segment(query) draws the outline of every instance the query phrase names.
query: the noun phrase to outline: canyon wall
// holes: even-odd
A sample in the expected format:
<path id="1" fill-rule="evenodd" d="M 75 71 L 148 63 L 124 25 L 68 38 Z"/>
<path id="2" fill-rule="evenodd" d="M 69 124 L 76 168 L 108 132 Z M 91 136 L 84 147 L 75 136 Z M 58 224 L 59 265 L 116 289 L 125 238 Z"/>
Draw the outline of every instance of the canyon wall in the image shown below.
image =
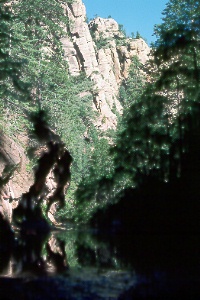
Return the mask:
<path id="1" fill-rule="evenodd" d="M 24 193 L 28 191 L 31 184 L 33 180 L 33 173 L 29 172 L 27 167 L 29 162 L 22 146 L 18 143 L 12 139 L 10 139 L 7 135 L 0 131 L 0 212 L 5 216 L 3 217 L 7 218 L 10 222 L 12 218 L 12 211 L 18 204 L 19 197 Z M 7 177 L 11 179 L 7 182 Z"/>
<path id="2" fill-rule="evenodd" d="M 65 58 L 67 60 L 70 74 L 76 76 L 83 72 L 91 79 L 94 84 L 92 93 L 94 110 L 98 111 L 98 117 L 94 124 L 102 130 L 115 129 L 117 124 L 117 115 L 122 113 L 122 108 L 118 98 L 119 89 L 121 82 L 127 78 L 132 57 L 136 55 L 143 64 L 147 61 L 150 50 L 144 39 L 131 39 L 125 37 L 117 22 L 111 18 L 105 19 L 98 17 L 87 23 L 86 18 L 86 9 L 82 0 L 74 0 L 73 4 L 65 4 L 64 8 L 69 21 L 69 25 L 66 29 L 66 35 L 62 39 Z M 4 175 L 5 171 L 10 169 L 16 167 L 12 177 L 1 191 L 0 196 L 0 210 L 10 221 L 12 217 L 12 209 L 17 206 L 17 200 L 23 193 L 27 192 L 33 181 L 33 175 L 27 171 L 28 160 L 23 149 L 17 142 L 12 140 L 2 132 L 0 134 L 0 178 Z"/>
<path id="3" fill-rule="evenodd" d="M 75 0 L 74 3 L 65 6 L 66 14 L 70 21 L 69 28 L 65 29 L 70 34 L 62 39 L 63 46 L 65 53 L 65 57 L 68 62 L 70 73 L 75 76 L 79 74 L 83 71 L 94 82 L 93 101 L 94 107 L 99 113 L 99 117 L 96 125 L 103 130 L 111 128 L 116 128 L 117 120 L 116 114 L 121 113 L 122 108 L 117 98 L 120 84 L 123 79 L 127 78 L 129 67 L 131 63 L 131 58 L 136 55 L 143 64 L 147 61 L 150 49 L 143 39 L 134 39 L 126 38 L 120 30 L 117 22 L 111 18 L 105 19 L 98 17 L 88 23 L 86 21 L 86 10 L 85 6 L 81 0 Z"/>

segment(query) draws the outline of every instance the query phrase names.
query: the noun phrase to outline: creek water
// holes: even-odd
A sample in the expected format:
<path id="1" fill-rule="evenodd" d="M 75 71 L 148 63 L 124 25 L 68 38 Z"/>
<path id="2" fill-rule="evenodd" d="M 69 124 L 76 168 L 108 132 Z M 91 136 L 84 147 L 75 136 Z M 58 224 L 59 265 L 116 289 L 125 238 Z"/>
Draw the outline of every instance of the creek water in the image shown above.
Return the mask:
<path id="1" fill-rule="evenodd" d="M 67 225 L 54 231 L 47 237 L 40 241 L 33 238 L 28 244 L 22 241 L 18 242 L 16 249 L 6 252 L 1 249 L 0 256 L 0 268 L 1 274 L 0 283 L 0 296 L 4 294 L 7 280 L 12 280 L 9 284 L 11 290 L 16 291 L 15 283 L 23 285 L 24 293 L 26 293 L 27 280 L 31 281 L 40 286 L 45 278 L 45 282 L 48 287 L 48 299 L 150 299 L 181 299 L 200 299 L 200 236 L 183 234 L 179 235 L 151 235 L 109 234 L 97 235 L 94 230 L 85 229 L 81 230 L 75 228 L 71 225 Z M 41 288 L 37 288 L 28 299 L 46 299 L 36 293 L 42 293 Z M 6 299 L 15 299 L 8 295 Z M 52 289 L 56 282 L 56 288 Z"/>

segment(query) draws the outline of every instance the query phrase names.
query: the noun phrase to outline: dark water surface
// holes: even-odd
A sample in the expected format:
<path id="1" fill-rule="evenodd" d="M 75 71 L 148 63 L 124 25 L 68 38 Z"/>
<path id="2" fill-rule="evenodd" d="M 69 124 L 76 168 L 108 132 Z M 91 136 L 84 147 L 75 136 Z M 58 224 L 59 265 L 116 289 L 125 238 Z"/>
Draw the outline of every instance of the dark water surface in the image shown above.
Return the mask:
<path id="1" fill-rule="evenodd" d="M 39 241 L 33 237 L 27 242 L 21 241 L 16 243 L 11 250 L 1 247 L 0 256 L 0 299 L 50 299 L 126 299 L 200 299 L 200 235 L 150 235 L 110 234 L 98 235 L 92 230 L 78 230 L 69 225 L 52 232 L 45 240 Z"/>

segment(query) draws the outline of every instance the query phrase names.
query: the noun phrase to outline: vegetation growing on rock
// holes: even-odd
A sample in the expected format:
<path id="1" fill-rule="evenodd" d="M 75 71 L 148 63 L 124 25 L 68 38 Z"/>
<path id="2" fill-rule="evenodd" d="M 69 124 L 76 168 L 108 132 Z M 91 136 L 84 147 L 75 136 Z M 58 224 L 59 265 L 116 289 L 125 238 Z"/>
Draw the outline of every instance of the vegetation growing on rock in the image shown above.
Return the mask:
<path id="1" fill-rule="evenodd" d="M 85 22 L 84 11 L 76 12 L 79 2 L 67 4 L 63 10 L 62 2 L 36 1 L 29 1 L 25 11 L 22 1 L 14 3 L 11 10 L 6 1 L 1 4 L 2 16 L 1 49 L 0 66 L 2 75 L 1 80 L 1 106 L 2 110 L 1 127 L 5 129 L 3 124 L 7 121 L 6 131 L 12 138 L 16 132 L 19 137 L 31 130 L 32 125 L 29 119 L 29 114 L 42 109 L 48 111 L 50 126 L 66 143 L 73 158 L 71 187 L 68 192 L 68 206 L 61 214 L 64 219 L 70 216 L 85 221 L 89 219 L 95 210 L 117 202 L 126 188 L 138 188 L 144 178 L 158 177 L 161 182 L 171 182 L 177 178 L 186 178 L 191 172 L 194 163 L 197 169 L 192 176 L 195 183 L 198 178 L 198 158 L 199 64 L 199 23 L 197 14 L 198 6 L 196 2 L 187 3 L 183 0 L 183 6 L 174 0 L 170 1 L 164 13 L 164 23 L 154 28 L 158 38 L 152 50 L 150 61 L 145 69 L 140 62 L 145 63 L 147 53 L 145 43 L 137 33 L 136 39 L 127 39 L 123 30 L 112 18 L 106 20 L 98 17 L 88 24 L 93 37 L 93 41 Z M 67 40 L 73 48 L 73 55 L 66 58 Z M 69 71 L 77 68 L 75 73 L 79 76 L 71 76 Z M 138 58 L 135 54 L 139 51 L 145 54 Z M 84 36 L 88 49 L 81 43 Z M 38 145 L 30 135 L 29 142 Z M 71 30 L 69 41 L 67 37 L 67 30 Z M 83 24 L 82 28 L 78 27 L 77 20 Z M 89 48 L 93 51 L 89 59 L 88 55 Z M 27 147 L 28 138 L 22 146 Z M 92 46 L 95 37 L 96 45 Z M 107 31 L 103 30 L 107 23 Z"/>

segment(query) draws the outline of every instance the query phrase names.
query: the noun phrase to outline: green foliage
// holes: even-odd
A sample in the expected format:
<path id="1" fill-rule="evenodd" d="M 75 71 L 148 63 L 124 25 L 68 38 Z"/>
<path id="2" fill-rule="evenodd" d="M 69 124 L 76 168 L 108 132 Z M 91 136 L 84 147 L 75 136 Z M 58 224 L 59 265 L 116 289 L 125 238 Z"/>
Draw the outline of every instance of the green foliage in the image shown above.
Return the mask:
<path id="1" fill-rule="evenodd" d="M 0 6 L 0 14 L 1 16 L 0 21 L 0 99 L 1 97 L 0 105 L 1 109 L 0 126 L 3 131 L 11 135 L 15 129 L 17 132 L 19 128 L 22 129 L 25 125 L 23 121 L 26 108 L 24 106 L 24 110 L 20 111 L 19 106 L 20 108 L 19 102 L 22 98 L 24 102 L 25 101 L 30 101 L 30 92 L 29 85 L 26 81 L 23 76 L 23 68 L 26 61 L 18 56 L 13 55 L 13 48 L 21 42 L 20 37 L 16 37 L 13 27 L 15 23 L 15 16 L 12 11 L 8 1 L 1 1 Z M 15 111 L 15 115 L 12 119 L 11 112 L 12 110 Z"/>
<path id="2" fill-rule="evenodd" d="M 95 114 L 92 108 L 92 96 L 93 85 L 91 81 L 87 79 L 85 74 L 75 77 L 68 75 L 68 65 L 64 59 L 62 45 L 59 38 L 65 34 L 62 29 L 69 24 L 62 5 L 64 1 L 39 1 L 16 1 L 12 7 L 12 12 L 2 4 L 0 8 L 2 17 L 0 21 L 2 23 L 0 35 L 1 50 L 0 65 L 2 77 L 1 86 L 1 104 L 3 112 L 1 127 L 7 131 L 10 136 L 18 135 L 27 135 L 27 132 L 32 129 L 32 123 L 29 118 L 30 113 L 43 109 L 48 112 L 49 118 L 48 122 L 54 132 L 62 137 L 74 159 L 72 170 L 72 179 L 68 197 L 69 200 L 65 214 L 72 216 L 74 193 L 78 184 L 86 175 L 91 157 L 91 150 L 94 146 L 98 134 L 93 124 L 95 118 Z M 21 96 L 21 91 L 22 83 L 29 88 L 28 96 Z M 30 144 L 35 144 L 33 136 L 30 136 Z M 29 168 L 34 164 L 34 160 L 26 167 Z"/>
<path id="3" fill-rule="evenodd" d="M 136 34 L 136 39 L 142 38 L 140 33 L 137 31 Z"/>
<path id="4" fill-rule="evenodd" d="M 128 47 L 129 46 L 129 42 L 126 37 L 117 35 L 113 38 L 115 38 L 116 45 L 117 47 L 121 46 L 125 46 Z"/>
<path id="5" fill-rule="evenodd" d="M 199 40 L 200 32 L 198 11 L 200 3 L 199 1 L 182 1 L 181 5 L 178 1 L 171 0 L 168 4 L 164 12 L 165 15 L 163 24 L 155 28 L 156 33 L 159 37 L 155 45 L 155 60 L 160 76 L 156 84 L 156 88 L 166 94 L 166 100 L 168 104 L 168 112 L 170 120 L 170 125 L 169 134 L 170 140 L 173 145 L 171 151 L 171 173 L 175 172 L 181 176 L 183 166 L 184 154 L 189 149 L 185 137 L 191 129 L 191 117 L 196 118 L 196 107 L 199 102 L 199 79 L 200 72 L 199 57 L 200 53 L 199 48 Z"/>
<path id="6" fill-rule="evenodd" d="M 199 30 L 195 18 L 195 14 L 192 14 L 193 19 L 189 22 L 190 29 L 181 23 L 186 16 L 185 24 L 188 22 L 185 12 L 188 8 L 188 15 L 191 7 L 186 1 L 184 5 L 179 6 L 179 23 L 177 20 L 177 6 L 174 10 L 174 16 L 176 20 L 176 25 L 174 22 L 166 23 L 173 17 L 172 10 L 166 11 L 170 14 L 170 18 L 165 18 L 165 23 L 159 27 L 159 37 L 154 53 L 155 75 L 151 73 L 150 76 L 154 79 L 154 83 L 148 84 L 141 96 L 136 91 L 133 83 L 128 90 L 121 89 L 121 98 L 128 98 L 129 93 L 133 95 L 135 89 L 136 96 L 130 106 L 123 120 L 124 126 L 115 147 L 116 157 L 115 161 L 117 168 L 121 172 L 127 172 L 131 174 L 134 185 L 137 185 L 142 175 L 150 175 L 157 176 L 162 180 L 167 181 L 177 176 L 181 176 L 184 154 L 188 148 L 185 136 L 188 131 L 190 126 L 188 123 L 193 110 L 193 103 L 199 100 L 199 52 L 198 48 Z M 130 73 L 129 82 L 133 82 L 134 72 Z"/>
<path id="7" fill-rule="evenodd" d="M 92 153 L 91 159 L 88 162 L 88 171 L 86 176 L 82 180 L 80 184 L 76 193 L 76 204 L 77 210 L 75 218 L 77 222 L 86 222 L 90 218 L 92 213 L 99 207 L 105 206 L 109 201 L 110 194 L 108 192 L 109 185 L 111 187 L 112 178 L 113 170 L 113 163 L 112 159 L 109 154 L 110 146 L 106 138 L 98 138 L 95 144 L 95 147 Z"/>
<path id="8" fill-rule="evenodd" d="M 7 95 L 12 94 L 16 91 L 23 93 L 27 92 L 26 87 L 23 82 L 21 76 L 21 70 L 23 61 L 18 57 L 13 57 L 12 50 L 13 44 L 17 45 L 16 44 L 20 41 L 14 36 L 12 27 L 14 23 L 14 17 L 8 4 L 8 1 L 1 1 L 0 6 L 0 17 L 1 15 L 0 22 L 0 91 L 1 99 L 5 101 Z"/>
<path id="9" fill-rule="evenodd" d="M 142 72 L 143 67 L 137 56 L 133 56 L 131 60 L 131 64 L 129 70 L 129 75 L 127 79 L 123 82 L 120 88 L 119 99 L 124 109 L 124 113 L 126 113 L 125 110 L 130 108 L 131 105 L 138 96 L 141 95 L 142 90 L 144 86 L 145 81 L 144 76 Z"/>
<path id="10" fill-rule="evenodd" d="M 22 59 L 26 60 L 26 65 L 23 70 L 24 77 L 31 85 L 32 96 L 35 101 L 39 101 L 40 95 L 41 68 L 51 60 L 58 62 L 62 61 L 62 53 L 63 55 L 62 45 L 59 38 L 64 34 L 63 30 L 63 26 L 67 26 L 68 22 L 62 6 L 62 1 L 43 1 L 39 0 L 35 1 L 30 0 L 28 1 L 18 1 L 13 5 L 13 9 L 15 16 L 15 22 L 13 25 L 13 29 L 15 36 L 19 37 L 21 42 L 17 43 L 13 50 L 13 55 Z"/>
<path id="11" fill-rule="evenodd" d="M 122 24 L 119 24 L 119 32 L 120 34 L 115 35 L 114 38 L 117 46 L 127 46 L 128 48 L 128 44 L 127 37 L 125 29 L 124 29 Z"/>
<path id="12" fill-rule="evenodd" d="M 109 38 L 105 38 L 103 35 L 103 33 L 100 33 L 99 36 L 99 38 L 94 40 L 97 48 L 98 50 L 104 48 L 108 48 L 109 46 L 109 40 L 110 40 Z"/>
<path id="13" fill-rule="evenodd" d="M 126 153 L 132 141 L 125 131 L 127 115 L 130 113 L 130 107 L 135 103 L 133 110 L 138 110 L 138 106 L 137 97 L 141 94 L 144 83 L 144 79 L 141 70 L 141 64 L 137 57 L 133 57 L 131 66 L 130 67 L 130 77 L 126 80 L 121 87 L 120 100 L 124 107 L 124 114 L 118 125 L 118 137 L 120 133 L 123 138 L 121 142 L 126 145 L 123 150 L 125 152 L 118 155 L 116 150 L 119 140 L 119 136 L 116 140 L 116 133 L 111 133 L 110 139 L 115 143 L 115 146 L 111 146 L 107 139 L 103 138 L 99 139 L 95 142 L 95 148 L 93 151 L 91 159 L 89 162 L 89 166 L 87 174 L 80 183 L 76 195 L 76 205 L 77 211 L 75 216 L 76 222 L 87 222 L 95 211 L 99 208 L 106 207 L 109 203 L 113 203 L 117 202 L 119 192 L 128 186 L 132 186 L 132 178 L 128 172 L 119 172 L 119 168 L 118 164 L 122 165 L 125 160 L 129 165 L 129 160 L 127 160 Z M 136 126 L 135 131 L 138 130 Z M 131 159 L 130 163 L 132 163 Z"/>
<path id="14" fill-rule="evenodd" d="M 119 24 L 119 30 L 122 35 L 126 38 L 127 36 L 126 37 L 126 32 L 122 24 Z"/>
<path id="15" fill-rule="evenodd" d="M 93 40 L 97 39 L 96 38 L 95 32 L 98 30 L 98 24 L 97 24 L 93 22 L 92 21 L 92 26 L 90 23 L 90 28 L 89 26 L 91 37 L 92 35 Z"/>
<path id="16" fill-rule="evenodd" d="M 97 38 L 95 33 L 98 29 L 98 24 L 94 23 L 93 23 L 91 27 L 90 25 L 90 32 L 93 39 L 95 43 L 98 50 L 102 48 L 107 48 L 109 45 L 109 40 L 110 40 L 109 38 L 105 38 L 102 32 L 99 33 L 99 37 Z"/>
<path id="17" fill-rule="evenodd" d="M 118 127 L 118 133 L 111 151 L 112 170 L 108 179 L 105 175 L 94 184 L 94 179 L 82 195 L 82 203 L 87 200 L 87 210 L 89 216 L 98 206 L 97 195 L 102 194 L 107 200 L 104 206 L 117 200 L 119 192 L 128 187 L 138 188 L 146 178 L 156 177 L 156 182 L 169 181 L 172 186 L 181 176 L 182 182 L 187 182 L 192 178 L 192 185 L 196 190 L 199 177 L 200 165 L 199 161 L 200 141 L 199 129 L 200 97 L 199 89 L 200 79 L 200 60 L 199 39 L 200 35 L 199 16 L 200 1 L 182 1 L 170 0 L 165 11 L 164 23 L 156 27 L 157 41 L 154 45 L 152 67 L 148 75 L 151 82 L 144 84 L 144 79 L 141 73 L 141 67 L 137 59 L 133 58 L 128 79 L 122 85 L 120 89 L 120 100 L 124 107 L 124 112 Z M 89 212 L 89 204 L 94 207 Z M 138 32 L 135 38 L 140 38 Z"/>
<path id="18" fill-rule="evenodd" d="M 135 37 L 135 33 L 133 32 L 131 32 L 131 38 L 134 39 Z"/>
<path id="19" fill-rule="evenodd" d="M 1 108 L 4 113 L 4 118 L 1 122 L 1 128 L 6 118 L 6 129 L 11 132 L 24 132 L 30 125 L 28 117 L 30 113 L 42 109 L 48 111 L 50 118 L 49 122 L 53 131 L 61 137 L 67 145 L 74 160 L 72 167 L 72 182 L 67 194 L 68 203 L 66 209 L 59 214 L 62 219 L 74 216 L 75 220 L 82 222 L 87 222 L 97 208 L 101 208 L 117 201 L 119 193 L 128 187 L 138 187 L 145 176 L 153 176 L 163 181 L 170 181 L 179 176 L 186 176 L 186 171 L 191 175 L 192 167 L 196 166 L 194 180 L 198 181 L 200 138 L 199 134 L 200 68 L 200 53 L 199 46 L 200 28 L 198 12 L 200 1 L 186 1 L 170 0 L 164 12 L 164 23 L 154 28 L 158 38 L 153 50 L 152 69 L 149 73 L 150 83 L 145 83 L 142 66 L 137 57 L 133 57 L 129 72 L 129 77 L 121 84 L 119 98 L 124 110 L 119 122 L 116 136 L 110 131 L 107 137 L 102 138 L 101 134 L 93 125 L 96 116 L 92 108 L 92 99 L 93 85 L 84 73 L 72 78 L 68 73 L 68 66 L 64 59 L 60 37 L 64 34 L 63 27 L 69 25 L 62 6 L 62 1 L 36 0 L 16 1 L 12 7 L 12 11 L 5 5 L 6 1 L 0 3 L 0 80 Z M 127 44 L 126 35 L 122 25 L 118 27 L 122 35 L 114 37 L 118 46 Z M 96 42 L 97 49 L 106 48 L 110 41 L 101 34 Z M 90 29 L 94 37 L 98 25 L 94 24 Z M 142 37 L 137 31 L 136 38 Z M 76 201 L 73 200 L 76 191 Z"/>
<path id="20" fill-rule="evenodd" d="M 60 38 L 63 33 L 63 25 L 67 23 L 67 19 L 62 6 L 62 1 L 33 1 L 17 1 L 12 4 L 12 11 L 8 11 L 10 6 L 1 4 L 2 9 L 10 12 L 10 17 L 1 28 L 4 28 L 4 36 L 7 29 L 8 42 L 2 41 L 10 59 L 3 57 L 3 63 L 9 65 L 9 71 L 12 75 L 7 74 L 7 79 L 1 86 L 3 101 L 3 105 L 4 115 L 9 115 L 9 121 L 6 130 L 10 133 L 15 131 L 22 132 L 28 129 L 25 127 L 30 124 L 27 120 L 30 111 L 33 111 L 40 106 L 42 89 L 41 86 L 42 77 L 41 70 L 45 66 L 46 76 L 47 74 L 47 69 L 51 67 L 51 60 L 54 60 L 54 63 L 62 60 L 62 51 Z M 63 73 L 67 70 L 63 68 Z M 6 74 L 5 69 L 3 74 Z"/>

